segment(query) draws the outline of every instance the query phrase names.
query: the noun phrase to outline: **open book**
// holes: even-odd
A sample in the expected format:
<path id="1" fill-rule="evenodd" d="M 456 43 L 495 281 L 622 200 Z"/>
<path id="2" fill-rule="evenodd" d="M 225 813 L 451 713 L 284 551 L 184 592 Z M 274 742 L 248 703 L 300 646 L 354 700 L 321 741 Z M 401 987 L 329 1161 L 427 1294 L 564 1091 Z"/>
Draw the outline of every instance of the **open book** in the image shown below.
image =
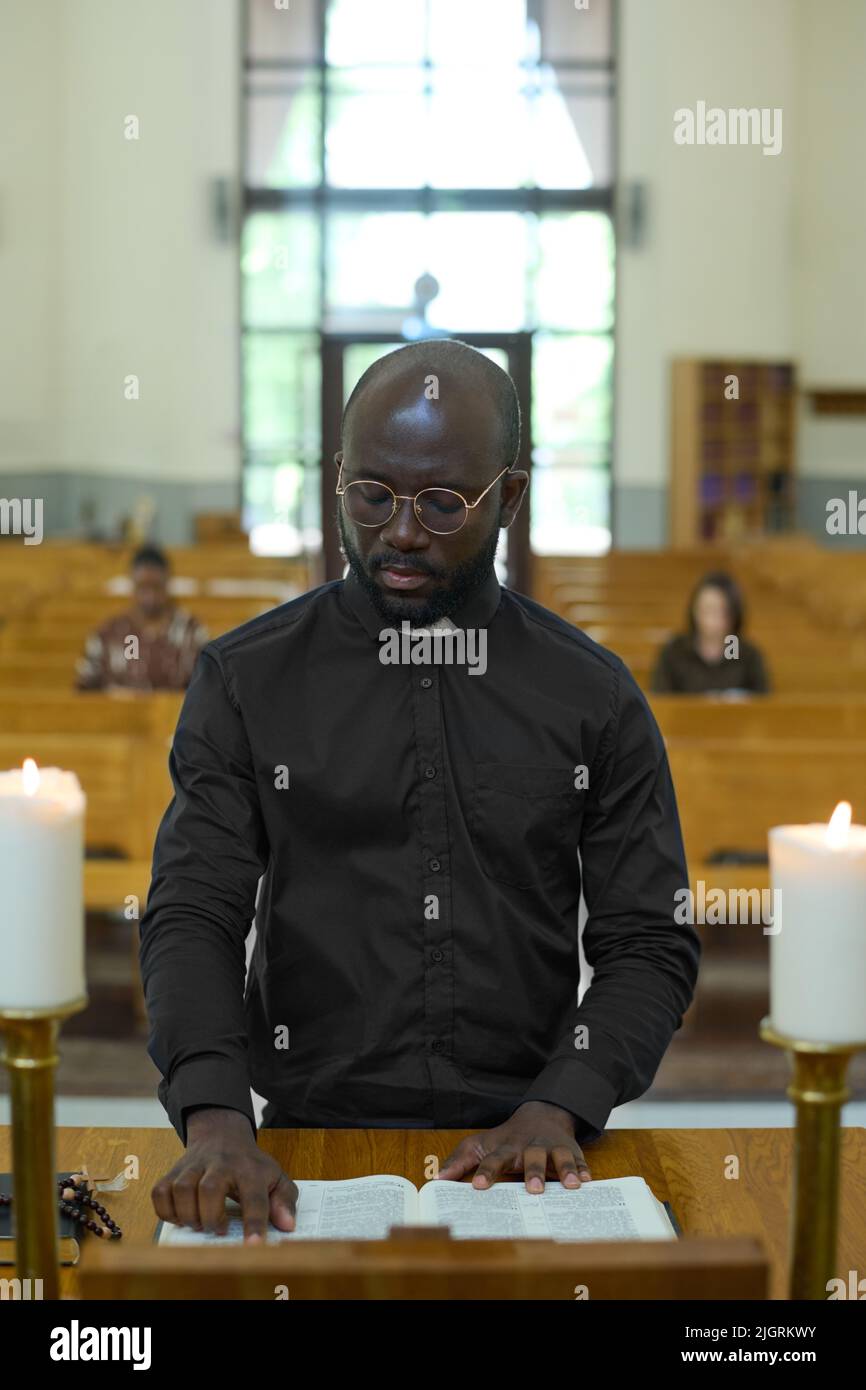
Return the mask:
<path id="1" fill-rule="evenodd" d="M 593 1180 L 577 1189 L 564 1188 L 559 1181 L 547 1182 L 543 1193 L 528 1193 L 523 1181 L 499 1181 L 490 1189 L 476 1189 L 468 1182 L 433 1180 L 418 1189 L 406 1179 L 395 1175 L 377 1175 L 345 1180 L 296 1180 L 299 1195 L 294 1232 L 282 1232 L 270 1225 L 267 1241 L 307 1239 L 387 1239 L 392 1225 L 447 1225 L 455 1238 L 503 1238 L 530 1237 L 563 1241 L 586 1240 L 677 1239 L 677 1231 L 666 1209 L 641 1177 Z M 242 1242 L 243 1232 L 239 1205 L 230 1199 L 226 1203 L 229 1225 L 224 1237 L 160 1221 L 156 1237 L 157 1243 L 222 1245 Z"/>

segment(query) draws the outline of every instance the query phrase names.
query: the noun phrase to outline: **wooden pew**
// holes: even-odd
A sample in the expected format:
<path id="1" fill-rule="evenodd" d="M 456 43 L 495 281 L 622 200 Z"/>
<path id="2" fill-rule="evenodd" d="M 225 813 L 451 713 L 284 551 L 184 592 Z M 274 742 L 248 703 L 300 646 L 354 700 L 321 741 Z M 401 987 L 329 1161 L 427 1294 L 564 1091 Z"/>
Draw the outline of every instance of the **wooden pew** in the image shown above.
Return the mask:
<path id="1" fill-rule="evenodd" d="M 838 768 L 838 746 L 843 739 L 858 745 L 866 744 L 866 697 L 800 696 L 769 696 L 741 702 L 705 697 L 650 695 L 649 704 L 669 747 L 675 750 L 672 760 L 684 839 L 697 847 L 689 866 L 693 892 L 699 879 L 709 888 L 769 887 L 769 869 L 758 865 L 710 865 L 698 856 L 707 852 L 718 835 L 716 807 L 724 794 L 716 767 L 736 760 L 733 777 L 723 772 L 724 787 L 731 788 L 728 807 L 722 810 L 721 821 L 731 836 L 742 824 L 740 783 L 747 777 L 751 750 L 773 744 L 781 746 L 783 759 L 795 758 L 801 745 L 809 767 L 817 746 L 830 743 Z M 818 804 L 813 800 L 796 800 L 787 806 L 781 793 L 772 810 L 778 824 L 809 818 L 818 811 L 827 812 L 827 793 L 838 794 L 834 785 L 819 790 Z M 750 849 L 765 848 L 767 826 L 762 822 L 748 830 Z M 814 794 L 809 789 L 811 771 L 786 782 L 784 795 L 800 796 L 800 781 L 807 782 L 807 798 Z M 696 746 L 699 772 L 693 779 L 690 760 Z M 767 769 L 761 755 L 753 766 L 755 777 Z M 836 799 L 845 795 L 846 776 Z"/>
<path id="2" fill-rule="evenodd" d="M 81 654 L 88 635 L 109 618 L 127 611 L 128 602 L 108 598 L 94 601 L 58 600 L 6 624 L 0 632 L 0 654 L 51 652 Z M 272 610 L 276 604 L 260 600 L 240 600 L 207 598 L 180 605 L 206 627 L 211 638 L 222 635 L 264 612 Z"/>
<path id="3" fill-rule="evenodd" d="M 153 847 L 159 824 L 173 793 L 168 767 L 170 738 L 153 733 L 81 732 L 42 732 L 30 728 L 0 732 L 0 768 L 20 766 L 26 756 L 34 757 L 40 767 L 56 766 L 76 772 L 87 799 L 85 814 L 84 907 L 90 911 L 125 911 L 131 894 L 138 898 L 138 915 L 129 919 L 134 1012 L 140 1025 L 146 1020 L 138 966 L 138 922 L 145 908 L 151 879 Z M 158 698 L 149 715 L 153 729 L 170 721 L 170 708 Z M 79 695 L 79 701 L 97 701 L 105 713 L 112 705 L 109 697 Z M 140 721 L 144 705 L 134 701 L 127 712 Z M 43 711 L 51 704 L 43 697 Z"/>
<path id="4" fill-rule="evenodd" d="M 137 897 L 139 904 L 139 918 L 131 919 L 133 967 L 132 977 L 138 992 L 140 985 L 138 966 L 138 942 L 137 923 L 145 907 L 151 880 L 152 863 L 150 859 L 130 860 L 86 859 L 84 865 L 84 880 L 83 885 L 85 908 L 93 912 L 112 912 L 123 910 L 126 899 L 131 895 Z M 136 1011 L 141 1015 L 141 1010 L 139 1006 Z"/>
<path id="5" fill-rule="evenodd" d="M 618 589 L 626 599 L 642 592 L 656 593 L 679 605 L 678 613 L 682 611 L 689 591 L 700 576 L 711 569 L 730 568 L 730 555 L 727 548 L 716 551 L 704 546 L 694 551 L 612 551 L 603 556 L 583 557 L 535 556 L 533 571 L 533 596 L 545 606 L 558 612 L 554 591 L 570 586 L 581 591 L 596 590 L 600 596 Z"/>
<path id="6" fill-rule="evenodd" d="M 30 731 L 0 733 L 0 767 L 22 766 L 25 757 L 33 757 L 39 766 L 56 766 L 76 772 L 87 798 L 85 822 L 85 847 L 91 850 L 104 850 L 130 860 L 145 860 L 151 857 L 156 826 L 173 793 L 167 767 L 168 743 L 137 735 L 117 734 L 48 733 Z"/>
<path id="7" fill-rule="evenodd" d="M 866 696 L 800 695 L 773 695 L 741 701 L 735 701 L 713 697 L 651 694 L 647 698 L 665 739 L 756 740 L 802 740 L 807 743 L 825 739 L 836 741 L 847 738 L 866 742 Z"/>
<path id="8" fill-rule="evenodd" d="M 0 654 L 0 691 L 16 691 L 22 699 L 26 690 L 34 687 L 69 691 L 73 689 L 76 676 L 76 654 L 72 652 L 57 652 L 51 651 L 22 653 L 2 650 Z"/>
<path id="9" fill-rule="evenodd" d="M 184 696 L 183 692 L 164 691 L 152 692 L 82 692 L 35 687 L 20 691 L 0 690 L 0 729 L 6 733 L 81 734 L 105 734 L 135 735 L 161 740 L 164 745 L 174 732 Z"/>
<path id="10" fill-rule="evenodd" d="M 767 832 L 772 825 L 816 821 L 825 823 L 838 801 L 845 798 L 866 809 L 866 764 L 859 760 L 866 749 L 866 699 L 768 697 L 741 703 L 692 697 L 651 696 L 650 703 L 666 741 L 693 887 L 698 878 L 721 887 L 768 886 L 768 868 L 752 864 L 709 864 L 713 852 L 722 849 L 767 853 Z"/>
<path id="11" fill-rule="evenodd" d="M 743 546 L 738 554 L 738 563 L 764 595 L 781 595 L 820 629 L 861 630 L 866 622 L 866 549 L 842 550 L 835 546 L 829 536 L 826 544 L 819 546 L 812 537 L 796 536 L 783 538 L 768 538 L 765 544 Z"/>
<path id="12" fill-rule="evenodd" d="M 26 617 L 34 624 L 42 623 L 57 624 L 62 622 L 76 624 L 86 629 L 130 608 L 133 595 L 98 591 L 46 596 L 32 606 Z M 210 620 L 234 626 L 261 612 L 277 606 L 280 596 L 276 594 L 223 595 L 207 592 L 188 595 L 180 594 L 172 595 L 172 600 L 182 609 L 191 613 L 202 622 Z"/>
<path id="13" fill-rule="evenodd" d="M 19 541 L 0 543 L 0 593 L 3 597 L 0 619 L 16 614 L 22 601 L 26 605 L 43 596 L 61 596 L 77 592 L 104 591 L 107 584 L 129 577 L 131 561 L 137 547 L 48 540 L 37 546 L 25 546 Z M 193 581 L 206 588 L 218 584 L 273 584 L 281 602 L 291 593 L 302 593 L 319 580 L 315 563 L 304 557 L 269 557 L 253 555 L 245 542 L 241 544 L 216 544 L 204 546 L 163 547 L 172 567 L 172 582 Z"/>
<path id="14" fill-rule="evenodd" d="M 31 575 L 39 571 L 56 579 L 80 578 L 92 584 L 94 578 L 129 572 L 132 559 L 139 546 L 130 544 L 100 543 L 71 539 L 45 538 L 39 546 L 27 546 L 19 539 L 0 541 L 0 575 L 11 574 Z M 203 574 L 267 575 L 296 582 L 307 575 L 309 560 L 305 557 L 262 556 L 251 553 L 247 539 L 216 543 L 205 545 L 162 546 L 174 573 Z"/>
<path id="15" fill-rule="evenodd" d="M 600 557 L 538 557 L 535 562 L 536 598 L 554 611 L 563 612 L 564 608 L 606 603 L 638 613 L 652 607 L 663 620 L 680 624 L 688 595 L 696 579 L 713 568 L 731 572 L 743 588 L 751 615 L 771 614 L 787 621 L 805 620 L 813 630 L 860 631 L 866 624 L 866 550 L 839 550 L 830 543 L 820 547 L 810 536 L 765 537 L 758 543 L 746 540 L 696 551 L 612 552 Z"/>
<path id="16" fill-rule="evenodd" d="M 55 691 L 37 687 L 0 691 L 0 760 L 0 766 L 21 765 L 25 756 L 34 756 L 42 766 L 52 757 L 59 766 L 76 771 L 88 797 L 85 828 L 85 846 L 104 848 L 106 835 L 127 858 L 85 858 L 83 884 L 85 908 L 94 912 L 122 911 L 129 894 L 139 899 L 139 915 L 145 907 L 151 879 L 153 847 L 158 826 L 173 793 L 167 766 L 169 749 L 183 699 L 183 692 L 119 693 Z M 134 1010 L 140 1023 L 145 1019 L 139 972 L 137 919 L 130 919 Z M 103 766 L 98 767 L 100 750 L 104 751 Z"/>
<path id="17" fill-rule="evenodd" d="M 777 693 L 795 695 L 866 695 L 866 633 L 854 635 L 806 630 L 786 624 L 775 631 L 753 631 L 753 637 L 765 655 L 774 689 Z M 664 628 L 652 628 L 612 621 L 576 624 L 592 638 L 621 657 L 641 687 L 648 692 L 651 674 L 658 653 L 668 634 Z"/>
<path id="18" fill-rule="evenodd" d="M 861 817 L 866 804 L 866 702 L 824 702 L 830 709 L 818 710 L 807 702 L 792 701 L 786 711 L 778 699 L 755 700 L 745 706 L 711 701 L 702 714 L 688 697 L 654 697 L 653 707 L 665 734 L 687 858 L 690 886 L 695 895 L 721 889 L 729 905 L 733 891 L 761 892 L 771 886 L 768 863 L 711 862 L 720 850 L 766 855 L 769 829 L 774 825 L 815 822 L 826 824 L 839 799 L 849 799 Z M 729 989 L 738 978 L 754 980 L 756 961 L 768 969 L 769 938 L 759 922 L 744 923 L 734 926 L 697 925 L 704 944 L 704 982 L 684 1022 L 684 1033 L 695 1030 L 709 989 Z M 694 736 L 683 729 L 696 730 L 706 718 L 714 736 Z M 840 719 L 832 721 L 833 704 L 841 706 Z M 811 722 L 813 737 L 803 735 Z"/>
<path id="19" fill-rule="evenodd" d="M 838 801 L 850 800 L 857 811 L 866 809 L 866 740 L 819 738 L 807 740 L 797 738 L 749 739 L 672 737 L 667 745 L 689 865 L 706 864 L 717 850 L 767 851 L 767 829 L 776 824 L 827 822 Z"/>

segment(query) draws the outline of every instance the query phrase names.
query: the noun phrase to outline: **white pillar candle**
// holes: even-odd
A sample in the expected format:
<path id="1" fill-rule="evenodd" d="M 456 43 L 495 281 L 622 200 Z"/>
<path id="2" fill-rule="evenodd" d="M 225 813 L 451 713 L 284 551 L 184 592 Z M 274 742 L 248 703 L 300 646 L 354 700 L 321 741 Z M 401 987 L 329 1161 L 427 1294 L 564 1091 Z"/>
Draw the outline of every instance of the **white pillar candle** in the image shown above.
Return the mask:
<path id="1" fill-rule="evenodd" d="M 50 1008 L 71 1002 L 85 994 L 83 870 L 85 796 L 75 774 L 52 767 L 38 769 L 33 759 L 26 759 L 23 768 L 0 773 L 0 1009 Z"/>
<path id="2" fill-rule="evenodd" d="M 835 1043 L 866 1041 L 866 827 L 850 824 L 851 806 L 841 802 L 828 825 L 817 824 L 778 826 L 769 830 L 769 854 L 772 888 L 780 890 L 781 929 L 770 936 L 770 1019 L 775 1030 L 799 1040 Z"/>

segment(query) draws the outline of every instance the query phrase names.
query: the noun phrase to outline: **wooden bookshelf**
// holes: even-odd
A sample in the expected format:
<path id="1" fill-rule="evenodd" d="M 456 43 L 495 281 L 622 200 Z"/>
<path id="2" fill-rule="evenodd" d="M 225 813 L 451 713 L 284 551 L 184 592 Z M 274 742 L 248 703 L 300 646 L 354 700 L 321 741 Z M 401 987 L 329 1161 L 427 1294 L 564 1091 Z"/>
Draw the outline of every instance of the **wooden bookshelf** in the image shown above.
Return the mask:
<path id="1" fill-rule="evenodd" d="M 796 414 L 796 371 L 792 362 L 762 362 L 740 359 L 676 359 L 672 365 L 671 460 L 670 483 L 670 542 L 676 546 L 691 546 L 706 541 L 726 541 L 788 531 L 793 527 Z M 739 396 L 732 399 L 725 379 L 736 376 Z"/>

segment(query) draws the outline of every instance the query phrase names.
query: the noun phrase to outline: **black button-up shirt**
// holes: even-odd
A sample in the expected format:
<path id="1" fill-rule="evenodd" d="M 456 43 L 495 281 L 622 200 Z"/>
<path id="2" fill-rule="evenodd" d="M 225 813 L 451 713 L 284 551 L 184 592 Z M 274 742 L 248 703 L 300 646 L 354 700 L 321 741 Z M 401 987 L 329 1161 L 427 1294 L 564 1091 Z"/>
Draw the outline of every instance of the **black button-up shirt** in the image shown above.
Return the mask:
<path id="1" fill-rule="evenodd" d="M 462 629 L 486 629 L 486 671 L 456 664 L 384 664 L 384 623 L 355 577 L 324 585 L 209 642 L 197 659 L 168 758 L 175 793 L 158 830 L 149 898 L 140 925 L 140 957 L 151 1030 L 147 1050 L 163 1076 L 158 1096 L 184 1142 L 186 1109 L 200 1104 L 236 1107 L 255 1125 L 249 1086 L 273 1103 L 286 1125 L 325 1127 L 490 1128 L 530 1099 L 554 1103 L 578 1116 L 577 1139 L 599 1137 L 613 1107 L 646 1091 L 693 995 L 701 948 L 694 927 L 675 923 L 676 891 L 689 885 L 665 745 L 646 702 L 621 660 L 539 604 L 500 586 L 494 573 L 453 620 Z M 578 1004 L 580 890 L 589 909 L 581 944 L 593 978 Z M 245 985 L 245 941 L 255 916 L 256 941 Z"/>

